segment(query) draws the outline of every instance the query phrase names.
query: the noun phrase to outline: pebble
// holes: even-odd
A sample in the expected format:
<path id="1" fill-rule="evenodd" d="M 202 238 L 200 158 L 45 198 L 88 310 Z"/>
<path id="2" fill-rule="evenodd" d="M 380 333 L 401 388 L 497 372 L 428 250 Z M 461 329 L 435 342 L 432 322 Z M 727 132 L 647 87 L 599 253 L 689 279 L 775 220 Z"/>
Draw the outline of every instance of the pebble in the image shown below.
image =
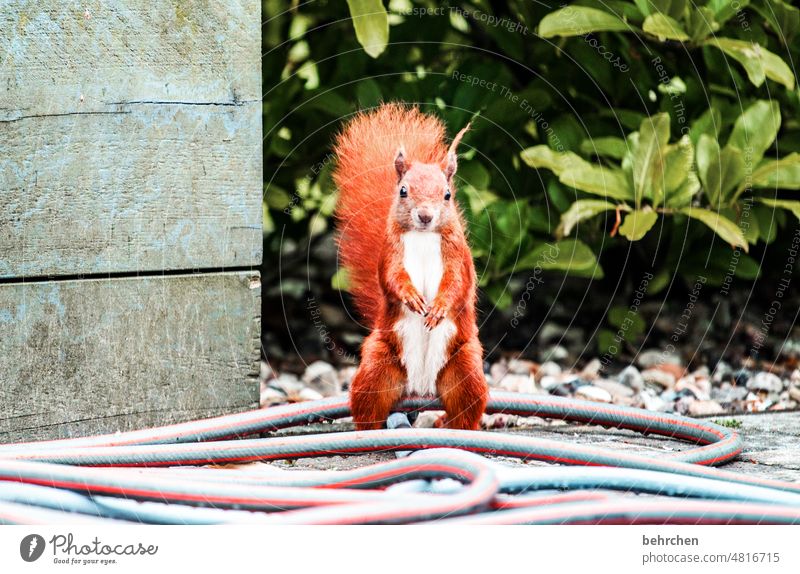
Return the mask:
<path id="1" fill-rule="evenodd" d="M 419 414 L 414 422 L 413 427 L 416 428 L 434 428 L 436 421 L 446 413 L 443 411 L 424 411 Z"/>
<path id="2" fill-rule="evenodd" d="M 353 379 L 357 371 L 357 367 L 353 366 L 349 366 L 339 370 L 338 373 L 338 378 L 340 383 L 340 387 L 342 391 L 348 390 Z"/>
<path id="3" fill-rule="evenodd" d="M 642 377 L 646 383 L 657 385 L 665 389 L 669 389 L 673 388 L 676 382 L 674 375 L 659 369 L 647 369 L 641 373 Z"/>
<path id="4" fill-rule="evenodd" d="M 711 392 L 711 398 L 723 404 L 731 404 L 745 400 L 748 394 L 747 388 L 742 386 L 735 386 L 730 383 L 724 383 L 718 388 L 713 388 Z"/>
<path id="5" fill-rule="evenodd" d="M 788 392 L 791 399 L 795 401 L 800 402 L 800 387 L 796 387 L 794 386 L 789 388 Z"/>
<path id="6" fill-rule="evenodd" d="M 511 359 L 507 365 L 507 372 L 514 374 L 520 374 L 524 375 L 535 374 L 539 368 L 538 364 L 532 361 L 519 359 Z"/>
<path id="7" fill-rule="evenodd" d="M 566 359 L 569 355 L 568 350 L 564 347 L 560 345 L 553 345 L 541 353 L 541 359 L 546 362 L 549 361 L 562 361 Z"/>
<path id="8" fill-rule="evenodd" d="M 552 361 L 546 361 L 540 365 L 538 370 L 536 374 L 537 378 L 541 378 L 547 376 L 554 376 L 556 377 L 561 374 L 562 370 L 560 366 L 556 363 Z"/>
<path id="9" fill-rule="evenodd" d="M 670 364 L 678 365 L 682 364 L 679 356 L 657 349 L 650 349 L 644 351 L 638 355 L 637 362 L 640 367 L 644 369 L 649 369 L 659 365 Z"/>
<path id="10" fill-rule="evenodd" d="M 517 426 L 517 421 L 518 417 L 515 415 L 511 415 L 503 413 L 496 413 L 489 415 L 483 415 L 481 422 L 481 426 L 486 429 L 502 429 Z"/>
<path id="11" fill-rule="evenodd" d="M 323 361 L 316 361 L 307 366 L 302 378 L 303 382 L 310 388 L 316 391 L 323 397 L 328 397 L 337 395 L 341 393 L 341 386 L 337 372 L 333 366 Z"/>
<path id="12" fill-rule="evenodd" d="M 712 375 L 712 380 L 715 384 L 719 384 L 730 379 L 733 373 L 733 371 L 728 363 L 724 361 L 720 360 L 717 364 Z"/>
<path id="13" fill-rule="evenodd" d="M 665 363 L 654 366 L 653 369 L 659 370 L 671 374 L 677 381 L 686 375 L 686 369 L 680 365 L 669 363 Z"/>
<path id="14" fill-rule="evenodd" d="M 778 401 L 769 408 L 769 410 L 790 410 L 796 408 L 797 404 L 791 397 L 788 391 L 785 391 L 780 394 Z"/>
<path id="15" fill-rule="evenodd" d="M 739 369 L 732 373 L 733 380 L 736 385 L 743 386 L 747 384 L 752 375 L 750 371 L 746 369 Z"/>
<path id="16" fill-rule="evenodd" d="M 536 387 L 533 376 L 529 374 L 524 375 L 508 373 L 500 381 L 498 386 L 503 389 L 512 392 L 527 393 L 531 394 L 536 392 Z"/>
<path id="17" fill-rule="evenodd" d="M 759 372 L 745 384 L 750 391 L 765 391 L 773 393 L 780 393 L 783 389 L 783 383 L 779 376 L 772 373 L 764 372 Z"/>
<path id="18" fill-rule="evenodd" d="M 492 380 L 498 383 L 503 379 L 508 372 L 508 364 L 505 360 L 501 360 L 491 365 L 490 370 L 489 370 Z"/>
<path id="19" fill-rule="evenodd" d="M 631 388 L 635 391 L 641 391 L 644 387 L 645 382 L 639 370 L 634 365 L 628 366 L 619 373 L 618 378 L 619 382 Z"/>
<path id="20" fill-rule="evenodd" d="M 581 370 L 580 375 L 581 378 L 588 381 L 592 381 L 599 378 L 602 367 L 602 363 L 598 358 L 593 359 Z"/>
<path id="21" fill-rule="evenodd" d="M 711 400 L 695 400 L 689 404 L 688 414 L 695 417 L 707 416 L 720 414 L 724 412 L 723 407 L 718 402 Z"/>
<path id="22" fill-rule="evenodd" d="M 773 404 L 766 393 L 757 393 L 750 392 L 747 396 L 744 402 L 745 410 L 749 412 L 763 412 Z"/>
<path id="23" fill-rule="evenodd" d="M 677 381 L 675 388 L 676 391 L 688 391 L 697 399 L 705 401 L 710 399 L 710 385 L 703 385 L 703 381 L 698 381 L 691 375 Z"/>
<path id="24" fill-rule="evenodd" d="M 609 392 L 614 400 L 633 397 L 635 393 L 633 389 L 621 383 L 612 380 L 604 379 L 600 379 L 593 381 L 593 385 Z"/>
<path id="25" fill-rule="evenodd" d="M 549 391 L 561 385 L 561 381 L 559 377 L 553 376 L 547 375 L 549 376 L 544 376 L 539 379 L 539 384 L 544 390 Z"/>
<path id="26" fill-rule="evenodd" d="M 551 322 L 547 322 L 540 328 L 538 336 L 539 342 L 545 344 L 560 340 L 563 337 L 566 330 L 564 327 Z"/>
<path id="27" fill-rule="evenodd" d="M 322 394 L 311 388 L 307 387 L 304 388 L 296 395 L 299 400 L 304 401 L 309 401 L 318 400 L 323 398 Z"/>
<path id="28" fill-rule="evenodd" d="M 792 373 L 790 377 L 790 386 L 800 388 L 800 369 L 795 369 Z"/>
<path id="29" fill-rule="evenodd" d="M 598 402 L 607 403 L 613 402 L 611 393 L 606 390 L 593 385 L 584 385 L 575 390 L 575 396 L 580 399 Z"/>
<path id="30" fill-rule="evenodd" d="M 571 386 L 563 384 L 559 384 L 549 389 L 548 392 L 552 395 L 564 397 L 571 397 L 574 391 L 574 390 Z"/>
<path id="31" fill-rule="evenodd" d="M 282 391 L 287 395 L 300 392 L 304 387 L 297 376 L 291 373 L 281 373 L 277 378 L 268 381 L 269 385 Z"/>
<path id="32" fill-rule="evenodd" d="M 260 406 L 263 408 L 287 402 L 287 396 L 282 392 L 274 388 L 267 386 L 261 390 L 260 397 Z"/>
<path id="33" fill-rule="evenodd" d="M 639 393 L 639 397 L 646 409 L 654 411 L 665 411 L 667 406 L 667 402 L 657 396 L 649 389 L 646 389 Z"/>
<path id="34" fill-rule="evenodd" d="M 680 397 L 676 402 L 672 403 L 667 403 L 668 408 L 672 404 L 674 411 L 682 415 L 688 415 L 692 404 L 697 401 L 695 398 L 689 395 L 685 395 Z"/>

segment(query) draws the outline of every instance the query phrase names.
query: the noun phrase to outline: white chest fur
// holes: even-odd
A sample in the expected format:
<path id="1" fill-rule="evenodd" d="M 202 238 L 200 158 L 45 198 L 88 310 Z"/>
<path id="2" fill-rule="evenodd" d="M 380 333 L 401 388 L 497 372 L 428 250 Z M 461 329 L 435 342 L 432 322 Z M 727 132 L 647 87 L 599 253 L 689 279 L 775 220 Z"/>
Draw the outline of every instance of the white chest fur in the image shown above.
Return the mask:
<path id="1" fill-rule="evenodd" d="M 402 345 L 402 361 L 408 374 L 407 393 L 415 395 L 435 395 L 437 374 L 445 364 L 448 345 L 456 329 L 454 323 L 446 317 L 433 331 L 426 330 L 423 317 L 405 308 L 403 317 L 394 326 Z M 437 293 L 443 272 L 441 249 L 441 235 L 434 232 L 409 231 L 402 235 L 404 254 L 402 263 L 414 286 L 430 305 Z"/>

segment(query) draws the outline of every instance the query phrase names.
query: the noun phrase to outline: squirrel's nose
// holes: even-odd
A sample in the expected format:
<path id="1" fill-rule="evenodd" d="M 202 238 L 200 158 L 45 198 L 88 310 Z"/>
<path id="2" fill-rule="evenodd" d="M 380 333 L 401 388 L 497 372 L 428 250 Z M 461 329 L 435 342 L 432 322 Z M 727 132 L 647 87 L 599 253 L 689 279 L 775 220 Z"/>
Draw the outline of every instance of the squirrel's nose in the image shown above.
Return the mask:
<path id="1" fill-rule="evenodd" d="M 431 212 L 427 211 L 420 210 L 417 215 L 421 223 L 425 225 L 429 224 L 432 220 L 433 219 L 433 215 Z"/>

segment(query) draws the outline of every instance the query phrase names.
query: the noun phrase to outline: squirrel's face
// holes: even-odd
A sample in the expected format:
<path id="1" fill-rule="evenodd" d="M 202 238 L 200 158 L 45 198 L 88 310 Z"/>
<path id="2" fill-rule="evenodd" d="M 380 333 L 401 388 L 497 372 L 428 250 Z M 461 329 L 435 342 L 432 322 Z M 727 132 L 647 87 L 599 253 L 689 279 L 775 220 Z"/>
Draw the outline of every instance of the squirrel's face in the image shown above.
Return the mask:
<path id="1" fill-rule="evenodd" d="M 453 215 L 455 201 L 452 177 L 447 175 L 448 166 L 443 167 L 436 164 L 414 163 L 409 166 L 400 151 L 395 161 L 398 177 L 394 212 L 398 223 L 404 230 L 429 231 L 437 231 L 447 224 Z"/>

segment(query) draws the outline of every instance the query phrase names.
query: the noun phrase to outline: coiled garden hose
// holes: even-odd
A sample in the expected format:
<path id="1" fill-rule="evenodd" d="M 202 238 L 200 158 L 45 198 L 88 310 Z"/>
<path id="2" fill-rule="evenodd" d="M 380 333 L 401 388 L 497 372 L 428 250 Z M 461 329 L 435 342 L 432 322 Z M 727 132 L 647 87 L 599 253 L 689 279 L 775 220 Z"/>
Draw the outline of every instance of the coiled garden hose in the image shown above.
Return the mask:
<path id="1" fill-rule="evenodd" d="M 652 457 L 510 433 L 406 428 L 360 432 L 338 432 L 246 439 L 242 437 L 349 416 L 347 396 L 294 404 L 137 431 L 73 439 L 0 445 L 0 522 L 23 522 L 71 517 L 179 524 L 245 522 L 280 524 L 407 523 L 443 520 L 476 523 L 800 523 L 800 483 L 785 482 L 709 468 L 733 460 L 742 450 L 737 432 L 710 422 L 674 415 L 553 396 L 492 392 L 486 412 L 569 420 L 675 438 L 695 444 L 690 448 Z M 415 451 L 410 456 L 347 471 L 286 470 L 266 465 L 233 469 L 198 466 L 391 451 Z M 407 399 L 398 407 L 402 412 L 442 408 L 436 400 Z M 484 455 L 543 461 L 569 466 L 537 467 L 505 464 Z M 10 483 L 29 485 L 25 490 L 7 488 Z"/>

